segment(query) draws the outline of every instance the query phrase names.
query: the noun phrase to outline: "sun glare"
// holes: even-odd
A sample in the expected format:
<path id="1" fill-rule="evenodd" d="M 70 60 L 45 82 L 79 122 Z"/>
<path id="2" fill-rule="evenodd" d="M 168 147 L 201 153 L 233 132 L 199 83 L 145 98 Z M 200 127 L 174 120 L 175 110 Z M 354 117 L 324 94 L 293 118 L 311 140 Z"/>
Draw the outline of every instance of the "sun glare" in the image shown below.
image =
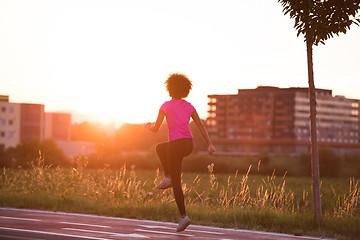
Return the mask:
<path id="1" fill-rule="evenodd" d="M 150 79 L 146 74 L 139 74 L 135 75 L 119 75 L 117 80 L 105 79 L 96 84 L 88 84 L 84 87 L 83 85 L 75 85 L 70 89 L 68 89 L 68 98 L 74 99 L 68 103 L 72 103 L 68 108 L 74 109 L 78 113 L 96 116 L 100 120 L 104 122 L 120 121 L 131 123 L 143 123 L 151 121 L 155 121 L 159 107 L 168 97 L 164 84 L 166 74 L 158 74 L 154 79 Z M 140 81 L 147 78 L 149 81 Z"/>

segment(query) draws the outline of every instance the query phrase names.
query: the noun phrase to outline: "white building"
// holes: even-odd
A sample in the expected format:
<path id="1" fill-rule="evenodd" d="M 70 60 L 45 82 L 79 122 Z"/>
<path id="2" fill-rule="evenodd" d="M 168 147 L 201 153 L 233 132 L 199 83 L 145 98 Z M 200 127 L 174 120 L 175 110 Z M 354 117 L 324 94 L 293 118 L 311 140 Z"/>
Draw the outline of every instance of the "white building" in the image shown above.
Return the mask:
<path id="1" fill-rule="evenodd" d="M 9 96 L 0 96 L 0 145 L 2 145 L 6 148 L 11 147 L 15 147 L 20 141 L 20 137 L 21 115 L 21 105 L 16 103 L 9 103 Z"/>

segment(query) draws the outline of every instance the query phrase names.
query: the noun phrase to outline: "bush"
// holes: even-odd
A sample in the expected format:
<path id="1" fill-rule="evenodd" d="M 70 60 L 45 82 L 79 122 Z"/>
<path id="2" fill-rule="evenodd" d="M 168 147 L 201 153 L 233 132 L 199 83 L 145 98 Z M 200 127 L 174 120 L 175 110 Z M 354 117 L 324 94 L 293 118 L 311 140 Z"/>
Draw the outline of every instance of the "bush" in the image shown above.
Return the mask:
<path id="1" fill-rule="evenodd" d="M 95 153 L 88 156 L 80 156 L 75 159 L 73 165 L 76 166 L 79 162 L 83 161 L 82 165 L 85 165 L 85 167 L 95 169 L 100 169 L 106 167 L 112 169 L 121 169 L 125 165 L 129 167 L 134 166 L 138 169 L 150 170 L 154 170 L 161 167 L 160 165 L 160 161 L 157 160 L 154 155 L 148 152 L 130 152 L 128 153 L 108 154 L 106 155 Z"/>
<path id="2" fill-rule="evenodd" d="M 319 151 L 319 162 L 320 176 L 323 177 L 337 177 L 340 175 L 341 165 L 341 157 L 335 153 L 332 149 L 328 148 L 320 148 Z M 311 157 L 310 153 L 304 153 L 300 155 L 300 166 L 299 170 L 303 176 L 311 176 Z"/>
<path id="3" fill-rule="evenodd" d="M 319 162 L 320 172 L 323 177 L 338 177 L 341 169 L 341 157 L 335 153 L 332 149 L 328 148 L 320 148 L 319 151 Z"/>
<path id="4" fill-rule="evenodd" d="M 360 152 L 354 152 L 352 153 L 348 153 L 344 155 L 344 159 L 342 168 L 343 168 L 345 172 L 343 173 L 348 177 L 360 177 Z"/>
<path id="5" fill-rule="evenodd" d="M 56 143 L 54 139 L 48 139 L 41 141 L 36 140 L 28 141 L 24 141 L 19 144 L 14 148 L 10 148 L 5 151 L 0 155 L 1 159 L 0 163 L 1 167 L 27 167 L 33 162 L 40 158 L 43 160 L 45 165 L 59 166 L 69 166 L 69 160 Z"/>

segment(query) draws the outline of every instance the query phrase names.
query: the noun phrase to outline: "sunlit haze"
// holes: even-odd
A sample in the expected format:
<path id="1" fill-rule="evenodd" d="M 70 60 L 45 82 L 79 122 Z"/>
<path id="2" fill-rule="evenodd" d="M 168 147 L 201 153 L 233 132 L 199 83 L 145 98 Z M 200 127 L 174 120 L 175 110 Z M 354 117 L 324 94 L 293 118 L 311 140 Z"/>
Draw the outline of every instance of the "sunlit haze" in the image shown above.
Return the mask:
<path id="1" fill-rule="evenodd" d="M 302 36 L 298 37 L 293 27 L 294 21 L 283 15 L 281 5 L 275 0 L 241 1 L 227 1 L 191 0 L 187 1 L 111 0 L 85 0 L 33 1 L 1 0 L 0 5 L 0 95 L 10 95 L 10 102 L 27 102 L 44 104 L 46 111 L 60 111 L 96 115 L 104 121 L 119 120 L 132 123 L 141 123 L 155 120 L 160 105 L 169 98 L 163 83 L 171 72 L 185 73 L 193 82 L 193 88 L 187 100 L 191 102 L 198 111 L 201 118 L 207 118 L 207 94 L 235 94 L 239 88 L 255 88 L 261 85 L 284 87 L 307 87 L 306 47 Z M 334 94 L 360 99 L 360 70 L 358 66 L 360 31 L 358 26 L 352 25 L 350 31 L 327 41 L 325 45 L 314 47 L 314 66 L 315 86 L 319 88 L 332 89 Z"/>

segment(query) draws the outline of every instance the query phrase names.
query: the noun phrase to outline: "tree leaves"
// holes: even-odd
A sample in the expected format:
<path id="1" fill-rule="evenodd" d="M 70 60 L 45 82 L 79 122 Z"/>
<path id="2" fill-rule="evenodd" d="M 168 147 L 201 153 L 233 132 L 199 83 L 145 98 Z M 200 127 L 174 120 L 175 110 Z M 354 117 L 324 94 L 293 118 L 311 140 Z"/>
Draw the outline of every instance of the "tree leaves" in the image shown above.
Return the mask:
<path id="1" fill-rule="evenodd" d="M 360 0 L 277 0 L 283 6 L 283 12 L 285 15 L 289 14 L 290 18 L 295 20 L 294 28 L 297 30 L 297 36 L 303 33 L 305 40 L 308 39 L 313 45 L 317 45 L 320 43 L 325 44 L 326 40 L 342 33 L 346 34 L 352 24 L 360 25 L 360 18 L 359 14 L 360 4 Z"/>

